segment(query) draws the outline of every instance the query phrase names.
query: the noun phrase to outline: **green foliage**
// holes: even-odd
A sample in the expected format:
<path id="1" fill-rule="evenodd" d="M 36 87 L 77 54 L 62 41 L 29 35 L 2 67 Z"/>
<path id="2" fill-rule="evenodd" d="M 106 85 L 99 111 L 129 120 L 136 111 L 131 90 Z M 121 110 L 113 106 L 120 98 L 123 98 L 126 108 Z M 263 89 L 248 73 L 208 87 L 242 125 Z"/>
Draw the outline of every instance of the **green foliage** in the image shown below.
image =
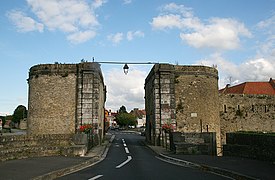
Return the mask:
<path id="1" fill-rule="evenodd" d="M 16 123 L 20 122 L 20 120 L 26 118 L 27 116 L 27 110 L 25 106 L 21 105 L 19 105 L 14 111 L 12 119 L 13 122 Z"/>
<path id="2" fill-rule="evenodd" d="M 123 113 L 119 113 L 116 117 L 116 120 L 118 124 L 119 125 L 123 127 L 134 126 L 137 124 L 136 120 L 136 116 L 130 113 L 124 112 Z"/>
<path id="3" fill-rule="evenodd" d="M 127 113 L 126 108 L 125 106 L 121 106 L 119 110 L 119 114 L 122 113 Z"/>

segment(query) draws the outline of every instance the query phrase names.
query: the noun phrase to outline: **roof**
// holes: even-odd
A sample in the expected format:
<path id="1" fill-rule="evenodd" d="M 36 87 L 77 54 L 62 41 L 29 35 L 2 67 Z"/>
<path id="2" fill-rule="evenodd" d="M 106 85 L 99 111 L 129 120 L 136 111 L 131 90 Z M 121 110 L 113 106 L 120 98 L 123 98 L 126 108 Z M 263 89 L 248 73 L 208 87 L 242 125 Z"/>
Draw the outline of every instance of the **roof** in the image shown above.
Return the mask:
<path id="1" fill-rule="evenodd" d="M 275 95 L 275 82 L 271 77 L 269 82 L 247 82 L 237 85 L 231 87 L 227 86 L 219 91 L 220 93 L 229 94 L 246 94 L 265 95 Z"/>
<path id="2" fill-rule="evenodd" d="M 136 108 L 137 109 L 132 110 L 131 113 L 132 113 L 139 118 L 141 118 L 146 115 L 146 111 L 144 110 L 140 110 Z"/>

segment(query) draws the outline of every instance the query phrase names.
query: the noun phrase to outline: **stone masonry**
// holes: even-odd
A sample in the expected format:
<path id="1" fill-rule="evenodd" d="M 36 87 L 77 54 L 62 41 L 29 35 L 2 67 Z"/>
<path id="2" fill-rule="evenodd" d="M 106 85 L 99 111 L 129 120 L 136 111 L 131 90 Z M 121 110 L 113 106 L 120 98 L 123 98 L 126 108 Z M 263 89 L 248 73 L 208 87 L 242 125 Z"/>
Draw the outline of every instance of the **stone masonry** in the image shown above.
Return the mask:
<path id="1" fill-rule="evenodd" d="M 169 123 L 176 127 L 175 115 L 176 107 L 175 108 L 174 83 L 175 75 L 173 66 L 166 64 L 156 64 L 152 69 L 145 81 L 145 103 L 146 117 L 147 115 L 146 122 L 146 131 L 147 131 L 146 135 L 147 140 L 156 145 L 163 145 L 164 133 L 161 128 L 164 123 Z"/>
<path id="2" fill-rule="evenodd" d="M 42 134 L 72 134 L 76 133 L 80 125 L 87 123 L 92 124 L 95 129 L 95 133 L 101 137 L 103 136 L 104 120 L 105 87 L 99 63 L 83 62 L 78 64 L 45 64 L 33 66 L 30 70 L 28 82 L 29 84 L 29 103 L 28 126 L 27 131 L 29 135 Z"/>
<path id="3" fill-rule="evenodd" d="M 275 132 L 275 96 L 269 95 L 254 95 L 232 94 L 220 94 L 219 97 L 220 109 L 219 107 L 220 112 L 221 126 L 222 139 L 222 143 L 225 144 L 226 140 L 226 133 L 240 131 L 246 131 L 269 132 Z"/>
<path id="4" fill-rule="evenodd" d="M 170 123 L 174 127 L 174 131 L 183 132 L 194 132 L 198 133 L 205 132 L 216 132 L 216 137 L 217 147 L 221 148 L 220 139 L 220 123 L 219 114 L 218 91 L 218 71 L 214 68 L 202 66 L 184 66 L 165 64 L 156 64 L 147 77 L 145 83 L 145 107 L 147 115 L 147 133 L 146 137 L 149 142 L 156 145 L 163 145 L 164 133 L 161 127 L 166 123 Z"/>

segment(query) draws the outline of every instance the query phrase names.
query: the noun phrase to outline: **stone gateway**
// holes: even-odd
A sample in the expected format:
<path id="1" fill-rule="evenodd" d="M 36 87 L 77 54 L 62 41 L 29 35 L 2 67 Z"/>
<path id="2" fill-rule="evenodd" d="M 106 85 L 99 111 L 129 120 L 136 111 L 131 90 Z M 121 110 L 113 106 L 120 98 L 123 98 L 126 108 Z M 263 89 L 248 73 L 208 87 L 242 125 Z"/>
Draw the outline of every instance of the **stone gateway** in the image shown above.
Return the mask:
<path id="1" fill-rule="evenodd" d="M 104 123 L 104 109 L 106 89 L 104 83 L 102 74 L 99 63 L 85 62 L 77 64 L 61 64 L 57 63 L 53 64 L 48 64 L 36 65 L 32 67 L 29 72 L 29 77 L 28 81 L 29 85 L 29 102 L 28 107 L 29 111 L 27 126 L 28 124 L 27 132 L 29 135 L 48 134 L 75 134 L 81 125 L 86 124 L 92 124 L 95 130 L 95 132 L 99 137 L 101 139 L 103 135 Z"/>
<path id="2" fill-rule="evenodd" d="M 147 114 L 147 140 L 153 144 L 158 145 L 164 145 L 165 133 L 163 126 L 170 123 L 174 131 L 181 132 L 193 133 L 214 132 L 216 135 L 217 150 L 221 149 L 220 132 L 219 103 L 218 96 L 218 72 L 215 68 L 202 66 L 185 66 L 166 64 L 156 64 L 152 69 L 146 79 L 145 86 L 145 107 Z"/>

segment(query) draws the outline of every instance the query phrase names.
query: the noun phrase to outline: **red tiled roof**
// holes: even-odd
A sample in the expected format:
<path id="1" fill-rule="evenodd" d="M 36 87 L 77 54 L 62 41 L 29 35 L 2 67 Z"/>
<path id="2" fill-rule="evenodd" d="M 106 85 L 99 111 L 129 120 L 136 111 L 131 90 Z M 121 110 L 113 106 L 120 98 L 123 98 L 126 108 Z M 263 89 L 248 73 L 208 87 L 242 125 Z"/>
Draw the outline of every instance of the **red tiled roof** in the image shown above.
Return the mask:
<path id="1" fill-rule="evenodd" d="M 221 93 L 228 94 L 246 94 L 271 95 L 275 95 L 275 89 L 272 83 L 274 83 L 274 80 L 271 79 L 269 82 L 247 82 L 234 86 L 230 87 L 226 87 L 218 91 Z"/>

